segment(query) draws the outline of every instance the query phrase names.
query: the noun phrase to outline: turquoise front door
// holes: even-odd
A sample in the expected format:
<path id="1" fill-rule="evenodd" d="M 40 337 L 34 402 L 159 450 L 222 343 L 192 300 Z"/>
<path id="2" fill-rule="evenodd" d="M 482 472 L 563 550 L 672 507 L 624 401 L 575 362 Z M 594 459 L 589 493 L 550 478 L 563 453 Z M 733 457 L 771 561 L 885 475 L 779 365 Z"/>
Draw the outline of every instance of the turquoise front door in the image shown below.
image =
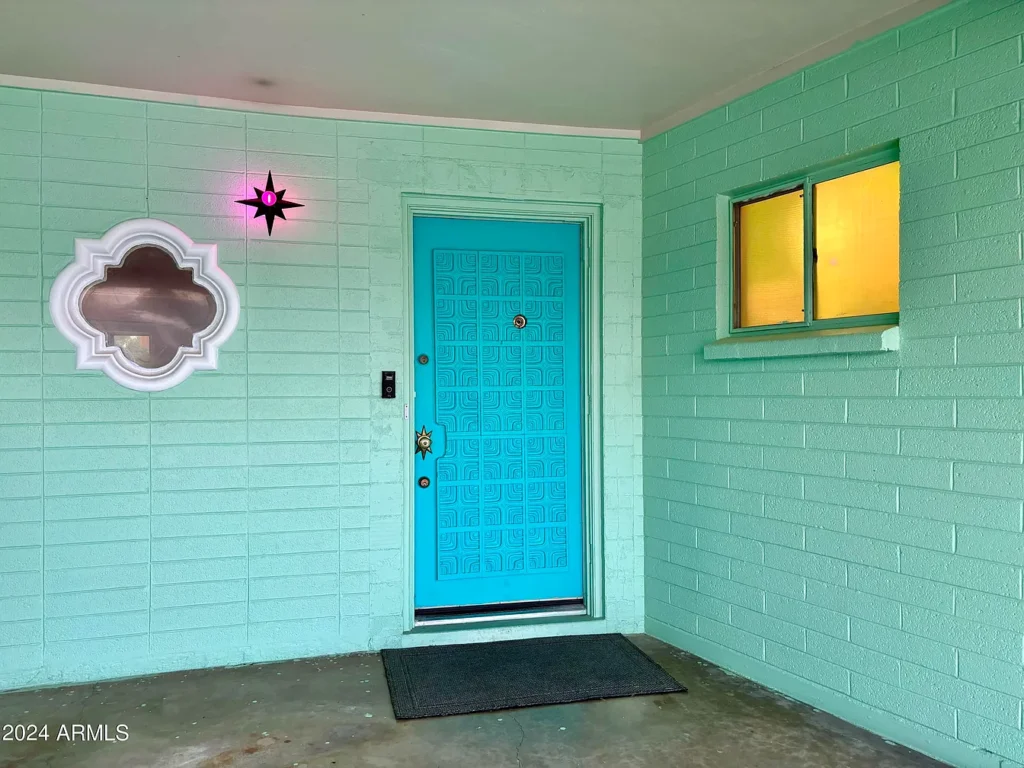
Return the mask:
<path id="1" fill-rule="evenodd" d="M 415 396 L 413 414 L 418 439 L 409 448 L 415 468 L 415 605 L 417 610 L 580 599 L 583 593 L 581 290 L 581 228 L 578 224 L 494 220 L 416 217 L 413 223 Z"/>

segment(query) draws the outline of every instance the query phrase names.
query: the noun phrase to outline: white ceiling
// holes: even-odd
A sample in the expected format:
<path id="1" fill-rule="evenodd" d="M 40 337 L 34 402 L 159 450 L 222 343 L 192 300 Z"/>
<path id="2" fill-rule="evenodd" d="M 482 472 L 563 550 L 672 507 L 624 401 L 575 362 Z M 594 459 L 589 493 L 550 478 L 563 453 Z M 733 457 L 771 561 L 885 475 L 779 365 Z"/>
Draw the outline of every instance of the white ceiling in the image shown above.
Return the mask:
<path id="1" fill-rule="evenodd" d="M 724 99 L 785 73 L 787 61 L 803 64 L 867 34 L 895 24 L 942 2 L 909 0 L 0 0 L 0 74 L 49 79 L 298 106 L 595 128 L 639 129 L 662 123 L 681 110 Z"/>

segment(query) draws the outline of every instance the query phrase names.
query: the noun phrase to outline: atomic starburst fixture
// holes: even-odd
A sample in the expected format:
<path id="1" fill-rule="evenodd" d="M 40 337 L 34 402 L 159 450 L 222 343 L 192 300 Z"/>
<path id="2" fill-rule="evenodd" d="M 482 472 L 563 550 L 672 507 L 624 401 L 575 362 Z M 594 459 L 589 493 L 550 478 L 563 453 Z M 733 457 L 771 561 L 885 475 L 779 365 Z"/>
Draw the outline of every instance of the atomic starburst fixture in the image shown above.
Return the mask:
<path id="1" fill-rule="evenodd" d="M 235 202 L 257 208 L 253 218 L 264 216 L 267 224 L 268 235 L 272 234 L 273 224 L 276 216 L 286 220 L 284 209 L 289 208 L 302 207 L 304 205 L 284 200 L 284 195 L 287 190 L 275 191 L 273 183 L 272 175 L 269 171 L 265 190 L 254 188 L 257 197 Z"/>

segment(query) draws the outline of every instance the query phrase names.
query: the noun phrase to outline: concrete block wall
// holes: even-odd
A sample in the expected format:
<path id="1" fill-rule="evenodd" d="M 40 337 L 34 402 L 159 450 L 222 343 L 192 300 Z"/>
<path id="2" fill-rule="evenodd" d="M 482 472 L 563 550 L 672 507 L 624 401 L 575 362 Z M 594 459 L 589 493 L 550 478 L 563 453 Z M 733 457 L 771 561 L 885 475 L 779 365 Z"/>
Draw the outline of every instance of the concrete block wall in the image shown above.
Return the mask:
<path id="1" fill-rule="evenodd" d="M 1021 195 L 1024 3 L 1011 0 L 967 0 L 950 5 L 644 142 L 643 359 L 647 631 L 736 671 L 957 765 L 994 766 L 1024 764 L 1024 593 L 1022 329 L 1024 199 Z M 901 158 L 901 348 L 899 352 L 706 362 L 702 347 L 716 338 L 716 223 L 716 195 L 898 139 Z"/>
<path id="2" fill-rule="evenodd" d="M 406 291 L 400 197 L 403 192 L 599 202 L 604 206 L 605 478 L 607 629 L 636 631 L 643 614 L 639 318 L 641 147 L 636 141 L 326 120 L 0 87 L 0 689 L 393 646 L 405 643 L 405 463 L 410 457 L 403 418 L 410 352 L 404 346 Z M 52 326 L 46 302 L 53 278 L 72 258 L 75 237 L 97 237 L 119 221 L 148 216 L 170 221 L 198 242 L 217 242 L 221 261 L 239 288 L 244 306 L 239 329 L 224 347 L 218 372 L 195 374 L 181 386 L 151 395 L 122 389 L 98 372 L 76 372 L 72 347 Z M 262 187 L 269 169 L 290 199 L 303 203 L 267 236 L 264 221 L 234 202 Z M 378 399 L 380 370 L 398 371 L 398 400 Z"/>

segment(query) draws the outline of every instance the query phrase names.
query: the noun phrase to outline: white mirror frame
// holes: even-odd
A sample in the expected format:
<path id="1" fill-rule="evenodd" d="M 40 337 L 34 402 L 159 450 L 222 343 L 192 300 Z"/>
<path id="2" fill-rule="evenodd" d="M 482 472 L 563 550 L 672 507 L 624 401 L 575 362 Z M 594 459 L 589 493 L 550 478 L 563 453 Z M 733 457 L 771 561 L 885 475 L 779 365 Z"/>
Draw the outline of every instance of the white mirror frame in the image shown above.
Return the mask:
<path id="1" fill-rule="evenodd" d="M 117 383 L 133 390 L 150 392 L 164 390 L 183 382 L 194 370 L 216 370 L 219 348 L 235 330 L 239 321 L 240 303 L 237 287 L 217 263 L 217 246 L 213 244 L 196 244 L 182 231 L 170 224 L 156 219 L 135 219 L 115 225 L 99 240 L 75 239 L 75 260 L 57 276 L 50 293 L 50 314 L 55 326 L 76 348 L 76 367 L 83 370 L 100 370 Z M 194 282 L 210 291 L 216 303 L 216 313 L 212 324 L 194 335 L 191 347 L 182 347 L 167 365 L 154 369 L 144 368 L 128 358 L 119 347 L 107 345 L 104 333 L 91 326 L 82 314 L 81 303 L 83 294 L 87 288 L 105 279 L 107 267 L 119 266 L 130 251 L 143 246 L 156 246 L 172 256 L 179 268 L 192 270 Z"/>

